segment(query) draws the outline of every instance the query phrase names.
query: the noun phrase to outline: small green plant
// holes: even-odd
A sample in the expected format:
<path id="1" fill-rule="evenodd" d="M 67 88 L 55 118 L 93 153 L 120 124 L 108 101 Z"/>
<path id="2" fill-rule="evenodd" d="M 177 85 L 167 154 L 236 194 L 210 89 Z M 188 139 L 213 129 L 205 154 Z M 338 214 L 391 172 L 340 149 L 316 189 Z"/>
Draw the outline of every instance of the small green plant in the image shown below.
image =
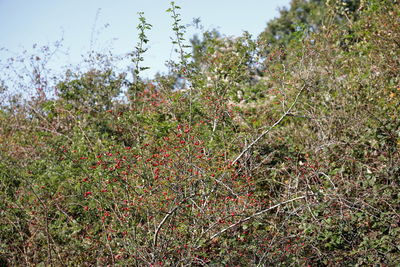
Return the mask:
<path id="1" fill-rule="evenodd" d="M 128 94 L 132 101 L 135 101 L 137 92 L 141 91 L 142 83 L 140 79 L 140 73 L 150 68 L 149 67 L 141 66 L 141 64 L 144 60 L 143 54 L 149 49 L 144 47 L 149 41 L 145 31 L 151 30 L 152 25 L 147 22 L 144 16 L 144 12 L 139 12 L 139 23 L 136 29 L 139 31 L 138 36 L 139 41 L 138 42 L 133 53 L 131 53 L 132 61 L 134 65 L 133 74 L 133 83 L 130 88 Z"/>

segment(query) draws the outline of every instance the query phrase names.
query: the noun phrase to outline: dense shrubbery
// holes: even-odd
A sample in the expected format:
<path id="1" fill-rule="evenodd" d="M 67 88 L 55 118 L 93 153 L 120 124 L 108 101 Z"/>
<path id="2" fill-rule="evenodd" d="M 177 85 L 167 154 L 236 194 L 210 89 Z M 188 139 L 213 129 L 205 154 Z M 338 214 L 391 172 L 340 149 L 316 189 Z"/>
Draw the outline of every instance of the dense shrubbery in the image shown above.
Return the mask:
<path id="1" fill-rule="evenodd" d="M 193 39 L 193 56 L 186 52 L 177 6 L 170 7 L 180 62 L 173 64 L 173 72 L 148 81 L 140 78 L 142 56 L 145 52 L 146 33 L 151 27 L 140 13 L 140 41 L 132 57 L 134 68 L 134 80 L 128 80 L 128 73 L 118 73 L 107 63 L 85 72 L 69 73 L 57 82 L 57 97 L 50 99 L 42 92 L 26 102 L 14 97 L 0 109 L 0 213 L 0 248 L 2 265 L 103 265 L 162 266 L 179 265 L 356 266 L 394 266 L 400 262 L 400 190 L 400 120 L 399 116 L 400 84 L 399 68 L 400 60 L 400 8 L 396 0 L 375 1 L 331 1 L 326 5 L 320 1 L 293 1 L 291 9 L 282 12 L 282 16 L 271 23 L 256 42 L 247 34 L 235 39 L 223 38 L 214 32 L 206 33 L 202 39 Z M 130 99 L 119 98 L 124 88 Z"/>

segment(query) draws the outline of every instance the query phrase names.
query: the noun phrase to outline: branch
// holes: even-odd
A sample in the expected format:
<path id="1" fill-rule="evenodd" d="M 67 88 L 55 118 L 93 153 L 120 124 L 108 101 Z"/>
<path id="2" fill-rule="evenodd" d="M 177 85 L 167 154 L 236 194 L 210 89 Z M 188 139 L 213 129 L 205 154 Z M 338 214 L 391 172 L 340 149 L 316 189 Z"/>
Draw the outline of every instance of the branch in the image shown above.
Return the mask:
<path id="1" fill-rule="evenodd" d="M 285 113 L 280 117 L 278 121 L 277 121 L 265 131 L 260 135 L 250 144 L 240 153 L 232 163 L 233 166 L 249 149 L 253 146 L 263 137 L 268 133 L 275 127 L 279 124 L 280 124 L 283 119 L 290 114 L 291 111 L 294 106 L 298 100 L 298 99 L 300 95 L 306 86 L 305 83 L 296 96 L 295 100 L 293 102 Z"/>
<path id="2" fill-rule="evenodd" d="M 153 241 L 153 247 L 155 248 L 157 244 L 158 235 L 163 225 L 166 221 L 181 205 L 183 203 L 195 195 L 190 195 L 181 201 L 172 209 L 168 212 L 159 224 L 154 234 Z"/>
<path id="3" fill-rule="evenodd" d="M 271 210 L 288 203 L 301 199 L 305 198 L 305 196 L 300 196 L 277 204 L 266 209 L 262 210 L 247 217 L 233 224 L 211 236 L 208 240 L 211 240 L 220 235 L 224 233 L 230 229 L 239 225 L 252 219 L 253 218 L 263 214 Z"/>

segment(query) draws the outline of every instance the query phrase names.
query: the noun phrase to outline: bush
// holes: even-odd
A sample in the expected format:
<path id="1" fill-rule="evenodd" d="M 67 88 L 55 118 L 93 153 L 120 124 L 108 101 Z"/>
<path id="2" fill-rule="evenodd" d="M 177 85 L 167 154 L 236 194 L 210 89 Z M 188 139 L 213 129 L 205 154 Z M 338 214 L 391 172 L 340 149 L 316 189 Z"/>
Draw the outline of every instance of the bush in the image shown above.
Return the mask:
<path id="1" fill-rule="evenodd" d="M 130 82 L 127 72 L 117 73 L 109 63 L 78 73 L 69 72 L 57 80 L 58 96 L 51 98 L 45 95 L 23 101 L 15 96 L 0 109 L 0 195 L 1 262 L 5 265 L 209 265 L 324 266 L 371 265 L 394 266 L 400 261 L 399 232 L 400 134 L 399 107 L 399 20 L 398 1 L 382 1 L 348 1 L 349 9 L 341 10 L 331 2 L 327 7 L 320 1 L 293 1 L 292 7 L 304 6 L 303 27 L 296 27 L 275 45 L 268 28 L 256 42 L 247 33 L 238 38 L 223 38 L 217 33 L 205 33 L 203 39 L 193 39 L 193 57 L 187 50 L 183 36 L 185 27 L 179 23 L 179 7 L 172 3 L 170 10 L 180 62 L 171 64 L 173 72 L 148 80 L 140 79 L 142 56 L 145 52 L 146 33 L 151 27 L 140 13 L 140 40 L 132 57 L 135 78 Z M 282 12 L 282 21 L 296 10 Z M 318 23 L 312 32 L 307 24 Z M 127 96 L 120 95 L 125 89 Z"/>

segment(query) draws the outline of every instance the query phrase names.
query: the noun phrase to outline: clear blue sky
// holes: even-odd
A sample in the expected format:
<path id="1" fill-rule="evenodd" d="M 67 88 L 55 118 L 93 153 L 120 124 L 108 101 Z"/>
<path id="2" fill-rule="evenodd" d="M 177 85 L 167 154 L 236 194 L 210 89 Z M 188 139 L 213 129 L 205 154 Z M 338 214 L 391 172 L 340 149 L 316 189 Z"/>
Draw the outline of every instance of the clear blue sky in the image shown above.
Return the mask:
<path id="1" fill-rule="evenodd" d="M 143 11 L 148 22 L 153 25 L 153 29 L 149 32 L 149 49 L 145 56 L 145 65 L 152 69 L 145 74 L 150 76 L 159 71 L 167 71 L 164 62 L 170 58 L 172 45 L 170 41 L 172 20 L 165 11 L 170 5 L 170 1 L 166 0 L 27 0 L 0 0 L 0 48 L 4 47 L 13 52 L 18 53 L 24 49 L 30 49 L 35 42 L 39 45 L 49 44 L 63 37 L 64 48 L 68 50 L 68 56 L 58 57 L 53 64 L 56 68 L 69 64 L 75 64 L 81 62 L 81 55 L 85 54 L 91 47 L 92 33 L 94 42 L 92 49 L 102 51 L 112 48 L 113 53 L 120 55 L 132 51 L 137 41 L 137 29 L 138 19 L 137 12 Z M 181 6 L 182 22 L 187 25 L 194 18 L 199 17 L 205 29 L 209 30 L 216 28 L 223 34 L 230 36 L 239 36 L 245 29 L 256 37 L 265 27 L 267 21 L 278 15 L 278 7 L 288 6 L 289 0 L 197 0 L 175 0 L 176 4 Z M 2 51 L 0 55 L 0 61 L 11 55 Z M 187 37 L 194 33 L 190 31 Z M 110 25 L 105 28 L 106 23 Z"/>

